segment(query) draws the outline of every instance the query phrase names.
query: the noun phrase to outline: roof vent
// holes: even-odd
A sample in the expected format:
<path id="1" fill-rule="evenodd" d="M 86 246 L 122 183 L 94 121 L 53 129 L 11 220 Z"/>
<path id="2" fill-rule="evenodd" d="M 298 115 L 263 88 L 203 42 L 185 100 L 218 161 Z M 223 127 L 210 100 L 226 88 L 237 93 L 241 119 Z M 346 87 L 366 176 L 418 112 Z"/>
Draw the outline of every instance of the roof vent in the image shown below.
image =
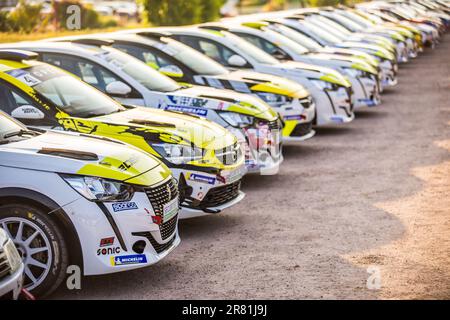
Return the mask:
<path id="1" fill-rule="evenodd" d="M 2 50 L 4 49 L 0 50 L 0 59 L 17 61 L 28 60 L 34 60 L 38 58 L 38 54 L 33 52 L 22 50 Z"/>

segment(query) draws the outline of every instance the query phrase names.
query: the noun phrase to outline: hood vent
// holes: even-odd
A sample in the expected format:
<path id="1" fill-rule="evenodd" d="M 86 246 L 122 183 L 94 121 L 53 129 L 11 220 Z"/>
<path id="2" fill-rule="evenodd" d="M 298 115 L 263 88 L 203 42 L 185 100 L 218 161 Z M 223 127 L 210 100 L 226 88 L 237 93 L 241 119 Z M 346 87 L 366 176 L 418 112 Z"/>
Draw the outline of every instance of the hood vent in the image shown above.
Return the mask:
<path id="1" fill-rule="evenodd" d="M 99 159 L 97 154 L 93 153 L 80 151 L 63 149 L 44 148 L 40 150 L 39 149 L 38 153 L 48 155 L 61 157 L 79 160 L 90 161 L 98 161 Z"/>
<path id="2" fill-rule="evenodd" d="M 150 121 L 152 120 L 137 119 L 133 119 L 135 120 L 132 120 L 128 123 L 134 124 L 147 126 L 172 128 L 176 128 L 177 127 L 173 124 L 160 122 Z"/>
<path id="3" fill-rule="evenodd" d="M 221 100 L 232 103 L 236 103 L 236 100 L 231 98 L 219 96 L 200 95 L 199 96 L 200 98 L 211 99 Z"/>
<path id="4" fill-rule="evenodd" d="M 244 77 L 241 79 L 251 81 L 259 84 L 262 83 L 267 83 L 268 81 L 257 79 L 245 77 Z"/>

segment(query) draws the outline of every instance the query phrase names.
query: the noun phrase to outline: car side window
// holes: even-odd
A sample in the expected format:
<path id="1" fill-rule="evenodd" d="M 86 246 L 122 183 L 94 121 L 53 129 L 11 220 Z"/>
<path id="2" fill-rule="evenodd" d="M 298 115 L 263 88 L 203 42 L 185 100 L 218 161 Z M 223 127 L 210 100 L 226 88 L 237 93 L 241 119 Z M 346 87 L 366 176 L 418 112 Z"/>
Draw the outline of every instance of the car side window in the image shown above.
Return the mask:
<path id="1" fill-rule="evenodd" d="M 18 108 L 24 106 L 31 106 L 36 108 L 40 110 L 46 114 L 42 108 L 34 102 L 24 94 L 13 88 L 13 87 L 2 82 L 0 82 L 0 110 L 12 116 L 13 111 Z M 54 122 L 50 117 L 46 116 L 46 118 L 37 120 L 31 119 L 20 119 L 20 121 L 26 125 L 49 125 Z"/>
<path id="2" fill-rule="evenodd" d="M 218 42 L 207 39 L 197 37 L 187 36 L 177 36 L 176 39 L 188 45 L 201 52 L 223 65 L 227 66 L 229 57 L 236 54 L 236 53 Z"/>
<path id="3" fill-rule="evenodd" d="M 65 70 L 77 76 L 87 83 L 93 86 L 104 93 L 106 92 L 106 86 L 111 83 L 117 81 L 126 82 L 102 66 L 88 60 L 82 58 L 59 54 L 51 53 L 42 53 L 41 55 L 44 62 L 52 64 Z M 142 98 L 140 94 L 135 90 L 127 96 L 130 98 Z"/>
<path id="4" fill-rule="evenodd" d="M 114 44 L 113 47 L 125 52 L 144 62 L 148 65 L 156 70 L 160 68 L 171 64 L 171 62 L 167 60 L 153 52 L 148 49 L 136 46 L 133 46 L 125 44 Z"/>
<path id="5" fill-rule="evenodd" d="M 279 53 L 280 51 L 284 53 L 285 53 L 283 49 L 282 51 L 279 47 L 276 46 L 272 43 L 258 36 L 242 33 L 236 33 L 238 36 L 251 43 L 264 51 L 269 54 L 272 55 Z"/>

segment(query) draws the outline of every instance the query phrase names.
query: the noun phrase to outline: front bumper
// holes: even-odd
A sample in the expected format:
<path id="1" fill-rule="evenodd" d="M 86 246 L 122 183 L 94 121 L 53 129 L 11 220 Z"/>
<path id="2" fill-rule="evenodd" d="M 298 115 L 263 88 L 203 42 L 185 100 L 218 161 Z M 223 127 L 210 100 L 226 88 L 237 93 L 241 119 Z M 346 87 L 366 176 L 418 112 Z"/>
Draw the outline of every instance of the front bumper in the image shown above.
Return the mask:
<path id="1" fill-rule="evenodd" d="M 240 182 L 242 178 L 247 172 L 246 166 L 241 166 L 233 170 L 224 170 L 217 174 L 202 172 L 181 171 L 174 175 L 178 177 L 178 187 L 180 191 L 181 204 L 180 219 L 190 218 L 192 217 L 218 213 L 225 209 L 234 205 L 243 199 L 244 195 L 240 189 Z"/>
<path id="2" fill-rule="evenodd" d="M 10 275 L 0 281 L 0 299 L 6 299 L 17 300 L 21 292 L 23 283 L 23 278 L 24 266 L 25 265 L 21 264 L 20 268 Z"/>
<path id="3" fill-rule="evenodd" d="M 397 64 L 387 60 L 384 60 L 380 62 L 380 67 L 382 71 L 382 75 L 381 84 L 383 88 L 394 86 L 396 86 L 398 82 L 397 74 L 398 70 L 398 66 Z"/>
<path id="4" fill-rule="evenodd" d="M 338 124 L 351 122 L 354 118 L 351 88 L 337 87 L 332 90 L 314 90 L 313 93 L 316 103 L 317 111 L 315 125 L 324 125 L 333 123 Z"/>
<path id="5" fill-rule="evenodd" d="M 180 212 L 180 219 L 186 219 L 204 216 L 213 214 L 217 214 L 226 209 L 235 205 L 245 198 L 245 194 L 241 191 L 239 191 L 239 193 L 237 197 L 230 201 L 224 204 L 215 206 L 213 207 L 209 207 L 207 211 L 201 209 L 197 209 L 188 207 L 182 207 L 181 211 Z"/>
<path id="6" fill-rule="evenodd" d="M 242 129 L 238 129 L 230 127 L 227 128 L 237 137 L 241 145 L 243 154 L 245 155 L 245 165 L 248 173 L 259 173 L 263 175 L 273 175 L 278 173 L 279 166 L 283 160 L 282 151 L 282 124 L 279 118 L 270 122 L 263 122 L 257 127 L 251 127 Z"/>
<path id="7" fill-rule="evenodd" d="M 284 106 L 283 111 L 279 112 L 283 121 L 282 137 L 283 141 L 304 141 L 311 138 L 315 135 L 312 125 L 316 111 L 316 106 L 311 96 L 302 100 L 296 99 L 289 105 Z"/>
<path id="8" fill-rule="evenodd" d="M 377 76 L 373 75 L 363 77 L 358 77 L 355 85 L 352 80 L 352 86 L 354 90 L 354 105 L 355 109 L 363 107 L 373 107 L 378 105 L 381 103 L 380 90 L 380 84 Z"/>
<path id="9" fill-rule="evenodd" d="M 80 241 L 83 259 L 83 269 L 85 275 L 94 275 L 114 273 L 145 267 L 156 263 L 165 257 L 179 245 L 180 241 L 178 234 L 178 193 L 175 181 L 170 178 L 157 185 L 144 188 L 136 192 L 131 200 L 127 202 L 107 202 L 103 203 L 91 202 L 84 198 L 80 198 L 61 208 L 71 220 L 76 230 Z M 166 210 L 172 208 L 170 212 Z"/>

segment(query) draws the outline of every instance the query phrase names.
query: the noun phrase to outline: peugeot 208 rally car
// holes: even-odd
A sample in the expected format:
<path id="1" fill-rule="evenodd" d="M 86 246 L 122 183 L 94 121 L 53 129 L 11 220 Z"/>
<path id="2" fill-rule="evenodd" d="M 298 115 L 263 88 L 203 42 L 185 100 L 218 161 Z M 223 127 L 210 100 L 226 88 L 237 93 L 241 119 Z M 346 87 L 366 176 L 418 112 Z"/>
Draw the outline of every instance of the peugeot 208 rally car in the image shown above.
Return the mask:
<path id="1" fill-rule="evenodd" d="M 239 36 L 255 45 L 267 53 L 276 57 L 282 61 L 296 61 L 331 68 L 347 76 L 351 83 L 353 92 L 352 97 L 352 102 L 355 108 L 367 106 L 375 106 L 379 104 L 380 100 L 377 77 L 378 77 L 378 71 L 363 60 L 358 58 L 346 57 L 341 55 L 312 53 L 306 48 L 292 40 L 282 34 L 284 26 L 278 26 L 260 21 L 248 21 L 246 22 L 228 22 L 226 25 L 229 31 Z"/>
<path id="2" fill-rule="evenodd" d="M 206 118 L 226 128 L 238 137 L 246 162 L 249 171 L 265 174 L 274 174 L 278 172 L 279 166 L 283 160 L 281 146 L 281 122 L 277 113 L 267 104 L 257 97 L 231 91 L 200 86 L 181 85 L 150 67 L 141 61 L 110 46 L 113 42 L 109 40 L 97 40 L 94 35 L 90 36 L 71 37 L 73 42 L 42 42 L 24 43 L 19 47 L 38 53 L 42 61 L 55 65 L 76 75 L 86 82 L 123 103 L 157 108 L 170 111 L 177 111 L 192 114 Z"/>
<path id="3" fill-rule="evenodd" d="M 0 227 L 0 300 L 17 300 L 22 290 L 24 265 L 18 251 L 8 233 Z"/>
<path id="4" fill-rule="evenodd" d="M 312 128 L 312 122 L 315 112 L 315 104 L 309 92 L 302 86 L 290 80 L 276 76 L 252 71 L 240 70 L 229 70 L 207 56 L 169 37 L 169 33 L 152 32 L 151 29 L 135 30 L 134 29 L 105 35 L 114 40 L 113 47 L 132 55 L 162 73 L 181 83 L 188 83 L 204 85 L 222 89 L 229 89 L 239 92 L 250 94 L 262 99 L 280 114 L 284 123 L 282 132 L 284 141 L 303 141 L 314 136 L 315 132 Z"/>
<path id="5" fill-rule="evenodd" d="M 31 59 L 37 56 L 33 53 L 14 50 L 12 51 L 0 51 L 0 88 L 6 97 L 0 107 L 4 111 L 28 125 L 72 131 L 117 139 L 135 146 L 155 156 L 169 167 L 177 180 L 182 204 L 181 218 L 216 213 L 235 204 L 243 199 L 244 195 L 240 190 L 240 179 L 246 172 L 242 152 L 236 137 L 224 128 L 206 119 L 176 112 L 129 106 L 124 107 L 99 91 L 59 68 Z"/>
<path id="6" fill-rule="evenodd" d="M 352 100 L 352 90 L 351 83 L 340 73 L 332 69 L 293 61 L 285 62 L 280 61 L 243 39 L 227 31 L 226 27 L 199 26 L 201 27 L 163 28 L 159 30 L 171 32 L 173 38 L 186 44 L 203 53 L 229 68 L 248 69 L 284 77 L 299 83 L 309 91 L 315 101 L 316 107 L 315 124 L 320 125 L 332 123 L 348 123 L 354 119 Z"/>
<path id="7" fill-rule="evenodd" d="M 179 204 L 178 193 L 174 179 L 167 167 L 156 158 L 136 148 L 118 141 L 75 133 L 60 132 L 29 129 L 0 112 L 0 226 L 10 237 L 17 248 L 24 265 L 24 287 L 39 296 L 49 294 L 61 284 L 70 265 L 78 266 L 84 275 L 97 275 L 129 270 L 151 265 L 162 259 L 180 243 L 177 227 Z M 19 111 L 36 117 L 39 113 L 30 106 L 23 105 Z"/>

